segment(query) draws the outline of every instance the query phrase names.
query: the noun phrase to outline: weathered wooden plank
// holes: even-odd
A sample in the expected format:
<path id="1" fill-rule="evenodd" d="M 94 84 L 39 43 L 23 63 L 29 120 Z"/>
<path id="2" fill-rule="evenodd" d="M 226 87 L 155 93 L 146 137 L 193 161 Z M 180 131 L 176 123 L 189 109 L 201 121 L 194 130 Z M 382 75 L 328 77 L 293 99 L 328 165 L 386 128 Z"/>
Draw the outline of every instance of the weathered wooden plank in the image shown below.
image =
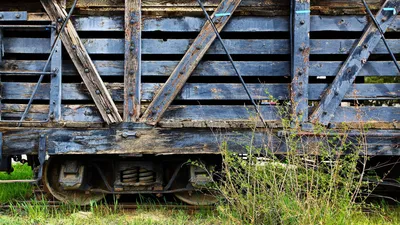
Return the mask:
<path id="1" fill-rule="evenodd" d="M 77 68 L 94 101 L 100 112 L 105 122 L 109 124 L 122 122 L 122 119 L 118 112 L 116 107 L 91 60 L 72 23 L 68 21 L 66 26 L 61 35 L 61 39 L 74 64 Z M 67 13 L 58 3 L 53 0 L 40 0 L 43 6 L 53 21 L 56 21 L 60 18 L 65 20 Z"/>
<path id="2" fill-rule="evenodd" d="M 163 117 L 159 123 L 159 127 L 170 128 L 194 127 L 237 128 L 250 128 L 256 125 L 263 128 L 263 125 L 259 119 L 253 107 L 236 105 L 175 105 L 168 108 Z M 395 128 L 398 119 L 400 115 L 400 107 L 370 107 L 339 107 L 334 116 L 331 122 L 340 125 L 340 123 L 369 123 L 372 127 L 385 125 L 387 127 Z M 94 105 L 63 105 L 63 121 L 70 123 L 101 123 L 102 119 Z M 267 122 L 274 127 L 281 127 L 281 118 L 285 118 L 281 108 L 274 106 L 260 105 L 260 111 Z M 10 119 L 19 118 L 23 111 L 26 105 L 16 104 L 3 104 L 3 110 L 5 119 Z M 27 117 L 31 120 L 42 120 L 47 118 L 48 105 L 33 105 L 32 109 Z"/>
<path id="3" fill-rule="evenodd" d="M 289 22 L 287 17 L 279 16 L 272 17 L 246 16 L 233 16 L 221 32 L 289 32 Z M 143 32 L 152 32 L 156 31 L 169 32 L 199 32 L 205 22 L 205 18 L 201 17 L 192 17 L 188 16 L 182 17 L 155 17 L 148 16 L 143 18 L 143 22 L 142 26 Z M 311 17 L 311 23 L 310 27 L 311 31 L 346 31 L 359 32 L 364 30 L 368 23 L 367 16 L 354 15 L 350 16 L 345 15 L 341 16 L 319 16 L 315 15 Z M 124 31 L 124 18 L 121 16 L 82 16 L 71 19 L 77 31 Z M 400 32 L 400 16 L 397 16 L 395 22 L 388 27 L 388 32 Z"/>
<path id="4" fill-rule="evenodd" d="M 125 0 L 125 53 L 124 76 L 124 122 L 133 122 L 137 120 L 140 115 L 141 71 L 141 26 L 142 21 L 141 12 L 141 0 Z"/>
<path id="5" fill-rule="evenodd" d="M 290 94 L 291 104 L 291 113 L 297 123 L 308 122 L 308 88 L 309 72 L 310 38 L 310 2 L 308 1 L 291 0 L 291 72 L 291 77 L 292 77 Z"/>
<path id="6" fill-rule="evenodd" d="M 322 97 L 320 102 L 310 117 L 311 122 L 327 125 L 331 119 L 336 109 L 340 104 L 346 92 L 351 86 L 363 65 L 368 59 L 372 51 L 381 39 L 381 35 L 377 27 L 372 22 L 354 47 L 332 83 L 327 89 Z M 393 8 L 397 13 L 400 9 L 400 0 L 387 0 L 384 4 L 376 16 L 376 18 L 383 31 L 385 32 L 388 26 L 394 21 L 396 14 L 389 10 L 389 11 L 384 10 L 384 8 Z"/>
<path id="7" fill-rule="evenodd" d="M 224 39 L 224 42 L 231 54 L 290 54 L 289 39 Z M 189 39 L 169 39 L 165 41 L 161 39 L 142 39 L 142 54 L 184 54 L 187 50 L 193 41 Z M 5 53 L 48 54 L 50 50 L 49 45 L 50 40 L 46 38 L 5 38 L 4 43 Z M 310 54 L 348 54 L 352 47 L 358 40 L 353 39 L 310 39 L 311 50 Z M 124 54 L 124 39 L 82 39 L 84 46 L 89 54 Z M 219 42 L 215 42 L 209 49 L 206 54 L 225 54 Z M 400 46 L 397 39 L 388 39 L 389 45 L 395 54 L 400 54 Z M 387 54 L 387 50 L 381 40 L 373 51 L 372 49 L 372 54 Z"/>
<path id="8" fill-rule="evenodd" d="M 0 29 L 0 66 L 3 65 L 4 62 L 3 61 L 4 50 L 3 49 L 3 29 Z M 2 118 L 2 113 L 1 109 L 2 103 L 1 104 L 3 92 L 2 83 L 2 77 L 0 74 L 0 121 Z"/>
<path id="9" fill-rule="evenodd" d="M 50 70 L 56 73 L 51 76 L 50 89 L 50 99 L 49 116 L 48 118 L 52 121 L 59 121 L 61 118 L 61 103 L 62 95 L 61 97 L 62 92 L 61 87 L 62 89 L 62 44 L 59 38 L 55 47 L 56 49 L 51 59 Z M 57 35 L 57 30 L 53 28 L 52 33 L 51 43 L 53 43 Z"/>
<path id="10" fill-rule="evenodd" d="M 248 100 L 248 96 L 245 92 L 241 84 L 201 83 L 186 83 L 182 90 L 177 96 L 176 100 Z M 354 84 L 345 96 L 346 101 L 356 99 L 360 100 L 367 99 L 395 99 L 400 97 L 400 84 Z M 270 99 L 270 95 L 279 100 L 289 100 L 289 84 L 255 84 L 249 83 L 248 87 L 255 100 L 266 100 Z M 33 83 L 3 82 L 3 99 L 25 100 L 29 98 L 34 85 Z M 63 83 L 62 95 L 64 100 L 91 100 L 90 96 L 84 84 Z M 143 101 L 149 101 L 153 99 L 155 94 L 162 85 L 159 83 L 142 83 L 142 95 L 141 97 Z M 109 90 L 114 101 L 123 102 L 123 84 L 119 83 L 105 83 Z M 309 100 L 319 100 L 323 92 L 328 85 L 326 84 L 309 84 Z M 36 99 L 49 100 L 49 84 L 42 84 L 35 98 Z"/>
<path id="11" fill-rule="evenodd" d="M 159 91 L 149 106 L 140 119 L 141 122 L 145 122 L 154 125 L 159 121 L 162 115 L 175 98 L 191 74 L 210 47 L 216 37 L 214 30 L 215 29 L 219 32 L 223 29 L 229 19 L 242 0 L 223 0 L 219 5 L 211 17 L 215 27 L 208 21 L 207 21 L 197 37 L 190 46 L 189 48 L 180 62 L 174 70 L 167 81 Z M 218 14 L 224 14 L 224 16 L 218 16 Z"/>
<path id="12" fill-rule="evenodd" d="M 234 61 L 237 67 L 242 76 L 289 76 L 289 62 L 285 61 Z M 201 61 L 193 72 L 191 76 L 237 76 L 232 67 L 230 62 L 220 61 Z M 361 70 L 358 76 L 398 76 L 397 71 L 393 61 L 368 61 Z M 180 61 L 142 61 L 142 76 L 169 76 Z M 310 61 L 310 77 L 321 76 L 336 76 L 343 62 L 335 61 Z M 40 71 L 43 67 L 46 61 L 37 60 L 5 60 L 2 68 L 6 71 Z M 124 72 L 124 61 L 92 60 L 95 66 L 101 76 L 123 76 Z M 79 74 L 71 61 L 63 61 L 62 76 L 75 76 Z"/>

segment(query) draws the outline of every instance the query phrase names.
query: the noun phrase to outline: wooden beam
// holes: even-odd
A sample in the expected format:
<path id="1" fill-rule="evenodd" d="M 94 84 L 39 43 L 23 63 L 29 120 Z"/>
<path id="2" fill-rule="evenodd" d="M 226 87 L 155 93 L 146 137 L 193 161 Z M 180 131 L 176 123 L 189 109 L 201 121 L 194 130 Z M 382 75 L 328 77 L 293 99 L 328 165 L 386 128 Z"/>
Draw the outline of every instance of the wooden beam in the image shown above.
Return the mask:
<path id="1" fill-rule="evenodd" d="M 172 73 L 167 81 L 162 88 L 157 94 L 139 121 L 154 125 L 159 121 L 163 114 L 179 92 L 191 74 L 216 38 L 216 35 L 210 23 L 207 20 L 199 34 L 187 51 L 183 58 Z M 222 0 L 222 1 L 211 17 L 213 20 L 219 32 L 222 30 L 229 20 L 231 16 L 242 0 Z"/>
<path id="2" fill-rule="evenodd" d="M 0 28 L 0 66 L 3 67 L 3 59 L 2 59 L 4 55 L 4 51 L 3 36 L 3 29 Z M 2 103 L 1 103 L 3 95 L 3 85 L 1 80 L 2 76 L 0 74 L 0 120 L 2 120 Z"/>
<path id="3" fill-rule="evenodd" d="M 291 88 L 291 95 L 292 115 L 296 122 L 297 123 L 307 122 L 308 118 L 308 90 L 309 68 L 310 42 L 310 2 L 301 0 L 292 0 L 291 23 L 291 75 L 292 79 Z"/>
<path id="4" fill-rule="evenodd" d="M 57 42 L 55 47 L 56 49 L 51 59 L 51 63 L 50 67 L 51 71 L 55 73 L 51 76 L 50 91 L 50 97 L 49 116 L 49 120 L 57 122 L 61 120 L 61 103 L 62 95 L 61 97 L 62 89 L 62 44 L 60 38 Z M 51 33 L 51 43 L 53 43 L 57 35 L 57 30 L 53 29 Z"/>
<path id="5" fill-rule="evenodd" d="M 114 102 L 112 101 L 111 97 L 104 84 L 91 59 L 90 58 L 71 21 L 68 21 L 67 25 L 61 35 L 61 39 L 69 55 L 82 78 L 104 120 L 108 124 L 123 122 L 122 119 L 118 112 Z M 64 21 L 68 13 L 58 4 L 56 0 L 40 0 L 43 6 L 52 21 L 58 21 L 59 17 Z"/>
<path id="6" fill-rule="evenodd" d="M 347 59 L 342 66 L 331 85 L 326 89 L 318 105 L 310 117 L 311 122 L 316 123 L 320 123 L 326 125 L 328 124 L 334 115 L 335 111 L 340 104 L 349 89 L 353 83 L 356 77 L 368 59 L 372 51 L 377 45 L 381 39 L 381 35 L 375 25 L 371 22 L 356 45 L 353 48 Z M 377 14 L 376 18 L 382 29 L 385 32 L 392 22 L 395 20 L 397 13 L 400 9 L 400 0 L 387 0 Z M 387 9 L 393 9 L 391 10 L 385 10 Z"/>
<path id="7" fill-rule="evenodd" d="M 139 118 L 140 114 L 140 101 L 141 71 L 141 0 L 125 0 L 125 52 L 124 75 L 124 122 L 135 122 Z"/>

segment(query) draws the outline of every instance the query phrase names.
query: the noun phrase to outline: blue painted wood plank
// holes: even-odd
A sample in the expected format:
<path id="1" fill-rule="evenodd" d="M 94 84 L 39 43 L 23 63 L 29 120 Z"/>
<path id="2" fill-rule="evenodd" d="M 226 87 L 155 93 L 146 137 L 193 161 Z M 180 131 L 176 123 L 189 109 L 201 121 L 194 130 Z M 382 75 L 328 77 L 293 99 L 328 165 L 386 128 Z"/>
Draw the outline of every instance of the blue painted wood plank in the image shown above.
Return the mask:
<path id="1" fill-rule="evenodd" d="M 340 104 L 346 93 L 351 86 L 359 72 L 369 57 L 371 53 L 381 40 L 381 35 L 376 26 L 372 22 L 354 47 L 332 83 L 326 90 L 323 95 L 319 104 L 310 117 L 310 120 L 314 123 L 319 123 L 327 125 L 333 116 L 336 109 Z M 384 32 L 394 20 L 397 15 L 382 9 L 386 8 L 395 8 L 397 13 L 400 9 L 400 1 L 396 0 L 387 0 L 384 4 L 376 16 L 376 18 Z"/>
<path id="2" fill-rule="evenodd" d="M 297 125 L 308 121 L 308 82 L 309 78 L 310 44 L 310 2 L 306 1 L 292 0 L 291 3 L 291 38 L 291 76 L 292 80 L 290 89 L 291 111 L 292 116 Z"/>
<path id="3" fill-rule="evenodd" d="M 162 115 L 175 98 L 195 68 L 208 50 L 212 43 L 214 42 L 216 35 L 211 24 L 207 21 L 197 37 L 191 44 L 180 62 L 172 73 L 169 78 L 156 95 L 140 119 L 140 121 L 153 125 L 155 125 L 160 119 Z M 220 32 L 224 27 L 237 7 L 241 2 L 241 0 L 223 0 L 219 5 L 211 17 L 215 25 L 215 28 Z M 215 15 L 221 13 L 229 13 L 229 16 L 215 17 Z"/>

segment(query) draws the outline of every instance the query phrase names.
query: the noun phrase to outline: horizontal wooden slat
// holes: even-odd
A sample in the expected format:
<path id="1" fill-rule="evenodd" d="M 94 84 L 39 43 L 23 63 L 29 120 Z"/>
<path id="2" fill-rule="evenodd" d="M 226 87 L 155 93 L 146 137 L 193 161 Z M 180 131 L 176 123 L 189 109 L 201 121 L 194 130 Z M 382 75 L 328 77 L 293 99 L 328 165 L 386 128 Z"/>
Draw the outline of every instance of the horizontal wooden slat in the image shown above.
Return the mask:
<path id="1" fill-rule="evenodd" d="M 238 126 L 247 127 L 259 120 L 252 106 L 245 106 L 223 105 L 218 106 L 202 105 L 184 105 L 179 106 L 170 106 L 164 115 L 159 125 L 163 127 L 229 127 Z M 372 123 L 381 122 L 386 122 L 391 123 L 400 117 L 400 107 L 339 107 L 332 121 L 334 123 L 349 122 L 347 123 L 368 122 Z M 62 105 L 63 120 L 69 122 L 79 122 L 102 123 L 101 117 L 94 105 Z M 282 110 L 275 106 L 269 106 L 263 105 L 259 107 L 263 115 L 264 119 L 271 123 L 275 121 L 277 126 L 279 126 L 279 120 L 285 116 L 280 114 Z M 23 110 L 26 105 L 20 104 L 4 104 L 2 107 L 3 113 L 3 117 L 8 118 L 19 118 Z M 27 118 L 34 120 L 43 120 L 47 118 L 48 105 L 33 105 Z M 260 122 L 259 126 L 263 126 Z"/>
<path id="2" fill-rule="evenodd" d="M 289 22 L 288 17 L 276 16 L 278 17 L 271 17 L 240 16 L 236 17 L 232 17 L 231 19 L 223 30 L 223 32 L 289 32 Z M 166 32 L 199 32 L 205 21 L 205 17 L 166 17 L 162 18 L 144 17 L 143 20 L 143 32 L 161 31 Z M 368 23 L 367 16 L 345 16 L 311 16 L 311 22 L 310 26 L 311 31 L 347 31 L 358 32 L 362 31 Z M 73 23 L 78 31 L 124 31 L 123 16 L 85 16 L 73 18 Z M 398 16 L 394 23 L 389 27 L 388 32 L 392 31 L 396 32 L 400 32 L 400 16 Z"/>
<path id="3" fill-rule="evenodd" d="M 235 63 L 242 76 L 289 76 L 289 62 L 285 61 L 236 61 Z M 219 61 L 205 61 L 200 63 L 191 76 L 237 76 L 232 67 L 231 62 Z M 359 76 L 398 76 L 397 69 L 392 61 L 368 61 L 361 70 Z M 169 76 L 179 61 L 142 61 L 142 76 Z M 10 71 L 41 71 L 45 64 L 45 61 L 27 60 L 4 60 L 4 65 L 0 70 Z M 334 61 L 310 61 L 310 76 L 335 76 L 340 68 L 342 62 Z M 94 63 L 101 76 L 123 76 L 123 61 L 94 60 Z M 78 74 L 72 63 L 68 61 L 64 61 L 62 71 L 64 76 L 70 76 Z"/>
<path id="4" fill-rule="evenodd" d="M 182 90 L 182 92 L 177 96 L 176 100 L 248 100 L 248 96 L 241 84 L 221 84 L 187 83 Z M 400 95 L 400 84 L 355 84 L 348 92 L 345 99 L 385 99 L 398 98 Z M 270 95 L 279 100 L 284 100 L 288 99 L 288 84 L 248 84 L 248 87 L 254 99 L 269 99 Z M 29 99 L 34 83 L 25 83 L 3 82 L 3 99 L 14 99 L 16 100 Z M 89 94 L 83 84 L 63 84 L 63 100 L 91 100 Z M 155 93 L 163 84 L 145 83 L 142 86 L 142 100 L 148 101 L 152 99 Z M 114 101 L 123 101 L 123 83 L 106 84 L 106 85 L 111 94 Z M 318 100 L 321 94 L 327 86 L 327 84 L 310 84 L 309 95 L 309 100 Z M 49 84 L 42 84 L 37 94 L 35 99 L 40 99 L 47 100 L 49 96 Z"/>
<path id="5" fill-rule="evenodd" d="M 224 42 L 231 54 L 289 54 L 289 41 L 285 39 L 267 39 L 263 40 L 257 39 L 252 40 L 230 39 L 226 39 Z M 5 53 L 21 53 L 42 54 L 49 53 L 50 49 L 50 43 L 48 38 L 4 38 L 4 47 Z M 142 54 L 184 54 L 192 40 L 184 39 L 170 39 L 165 41 L 161 39 L 143 39 L 142 42 L 143 43 Z M 353 45 L 358 40 L 352 39 L 339 40 L 333 39 L 311 39 L 311 54 L 347 54 Z M 124 48 L 124 39 L 81 39 L 89 54 L 123 54 Z M 215 42 L 211 47 L 207 53 L 210 54 L 225 54 L 219 42 Z M 400 46 L 397 39 L 388 39 L 389 45 L 394 53 L 400 53 Z M 371 54 L 387 54 L 387 50 L 382 41 L 381 41 Z"/>

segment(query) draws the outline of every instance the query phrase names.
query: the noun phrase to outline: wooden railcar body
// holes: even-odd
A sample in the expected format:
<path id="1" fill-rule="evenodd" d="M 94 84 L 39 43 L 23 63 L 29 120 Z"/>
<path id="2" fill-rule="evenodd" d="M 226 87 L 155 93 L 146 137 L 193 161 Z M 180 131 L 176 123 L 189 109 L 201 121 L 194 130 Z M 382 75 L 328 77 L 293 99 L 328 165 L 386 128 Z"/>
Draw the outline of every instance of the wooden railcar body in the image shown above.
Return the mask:
<path id="1" fill-rule="evenodd" d="M 1 116 L 2 152 L 3 160 L 12 155 L 38 154 L 40 148 L 50 155 L 102 154 L 125 155 L 218 154 L 221 143 L 226 141 L 232 150 L 241 152 L 250 139 L 254 138 L 253 144 L 262 148 L 267 143 L 273 143 L 276 153 L 285 153 L 284 143 L 278 137 L 265 135 L 265 130 L 257 117 L 246 93 L 217 39 L 208 49 L 191 45 L 207 22 L 196 0 L 79 0 L 66 30 L 75 30 L 78 39 L 63 34 L 43 81 L 40 86 L 25 120 L 18 124 L 46 61 L 63 20 L 56 14 L 50 15 L 41 3 L 56 4 L 67 12 L 74 1 L 27 0 L 13 0 L 0 3 L 0 12 L 4 16 L 0 19 L 1 71 Z M 222 28 L 221 35 L 249 89 L 270 129 L 276 132 L 282 130 L 282 116 L 273 101 L 292 102 L 292 108 L 299 102 L 302 108 L 292 110 L 300 118 L 303 130 L 311 124 L 321 122 L 314 113 L 342 67 L 367 29 L 372 23 L 359 0 L 324 0 L 296 1 L 303 9 L 290 9 L 290 1 L 270 0 L 243 0 L 227 20 L 226 26 Z M 352 76 L 356 79 L 340 90 L 341 102 L 325 124 L 331 127 L 350 127 L 354 136 L 362 132 L 361 127 L 368 126 L 366 134 L 369 154 L 382 155 L 400 155 L 399 124 L 400 117 L 398 71 L 380 40 L 376 46 L 364 46 L 371 55 L 365 59 L 354 57 L 361 66 Z M 183 75 L 190 67 L 182 67 L 183 72 L 175 73 L 178 64 L 192 47 L 205 53 L 197 59 L 190 58 L 186 65 L 194 65 L 194 70 L 170 103 L 162 105 L 164 111 L 158 121 L 152 118 L 152 112 L 145 113 L 171 74 Z M 400 54 L 400 17 L 396 16 L 387 26 L 386 35 L 389 45 L 398 58 Z M 223 2 L 234 5 L 234 1 L 208 0 L 203 3 L 210 14 Z M 385 1 L 369 0 L 368 5 L 377 14 Z M 370 83 L 371 78 L 392 80 L 388 83 Z M 81 41 L 89 57 L 83 56 L 77 40 Z M 390 12 L 382 11 L 384 17 L 390 18 Z M 394 9 L 400 1 L 392 1 Z M 100 90 L 108 90 L 110 98 Z M 110 103 L 115 105 L 119 117 Z M 88 89 L 87 81 L 93 83 Z M 32 27 L 17 27 L 31 24 Z M 48 27 L 35 28 L 36 25 Z"/>

